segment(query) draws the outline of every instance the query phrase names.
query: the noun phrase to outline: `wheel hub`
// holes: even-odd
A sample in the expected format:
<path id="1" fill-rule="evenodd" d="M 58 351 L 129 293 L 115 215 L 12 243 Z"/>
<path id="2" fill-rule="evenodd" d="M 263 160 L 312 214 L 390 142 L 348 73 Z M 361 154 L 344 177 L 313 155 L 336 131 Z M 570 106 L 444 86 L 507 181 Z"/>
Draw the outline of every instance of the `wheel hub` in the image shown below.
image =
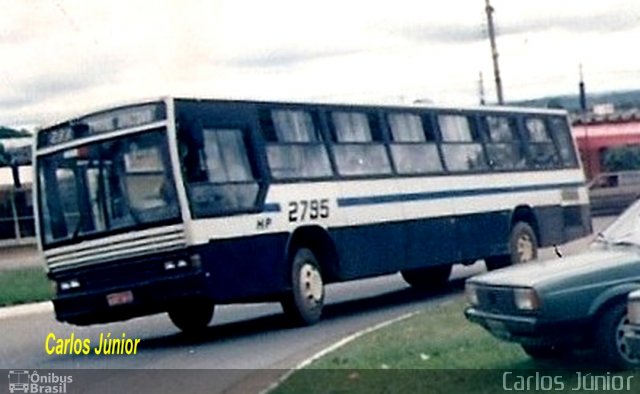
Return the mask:
<path id="1" fill-rule="evenodd" d="M 516 250 L 519 258 L 519 262 L 528 262 L 534 259 L 534 246 L 531 238 L 526 234 L 522 234 L 517 241 Z"/>
<path id="2" fill-rule="evenodd" d="M 626 340 L 624 334 L 624 328 L 628 323 L 628 318 L 623 317 L 618 324 L 616 328 L 615 337 L 616 348 L 620 356 L 627 362 L 631 364 L 636 364 L 640 363 L 639 359 L 631 356 L 629 348 Z"/>
<path id="3" fill-rule="evenodd" d="M 307 263 L 303 265 L 300 271 L 300 285 L 302 293 L 305 299 L 312 303 L 319 303 L 323 297 L 323 284 L 321 274 L 315 266 Z"/>

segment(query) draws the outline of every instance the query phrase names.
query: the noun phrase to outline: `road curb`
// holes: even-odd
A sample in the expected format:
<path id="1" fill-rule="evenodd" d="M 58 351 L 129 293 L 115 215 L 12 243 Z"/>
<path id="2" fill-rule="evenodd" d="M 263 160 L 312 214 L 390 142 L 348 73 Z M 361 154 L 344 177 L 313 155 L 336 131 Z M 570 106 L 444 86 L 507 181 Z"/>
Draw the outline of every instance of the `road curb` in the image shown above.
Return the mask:
<path id="1" fill-rule="evenodd" d="M 381 322 L 373 326 L 371 326 L 355 332 L 339 340 L 310 356 L 282 375 L 265 389 L 260 392 L 260 394 L 266 394 L 270 393 L 274 390 L 290 377 L 295 372 L 306 367 L 315 361 L 338 349 L 362 336 L 383 328 L 414 316 L 421 311 L 414 311 L 396 317 L 392 319 Z"/>
<path id="2" fill-rule="evenodd" d="M 13 306 L 0 307 L 0 320 L 17 317 L 48 312 L 53 312 L 53 305 L 51 301 L 42 302 Z"/>

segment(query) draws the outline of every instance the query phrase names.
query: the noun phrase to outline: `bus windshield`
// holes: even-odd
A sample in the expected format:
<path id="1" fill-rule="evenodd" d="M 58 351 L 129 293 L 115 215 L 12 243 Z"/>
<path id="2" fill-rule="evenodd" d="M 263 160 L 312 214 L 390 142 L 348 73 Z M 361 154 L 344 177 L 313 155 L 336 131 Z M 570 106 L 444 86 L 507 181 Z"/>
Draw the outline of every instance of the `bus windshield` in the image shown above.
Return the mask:
<path id="1" fill-rule="evenodd" d="M 101 141 L 59 151 L 38 158 L 38 175 L 42 238 L 44 246 L 103 236 L 107 233 L 114 233 L 180 220 L 180 211 L 169 159 L 166 131 L 159 129 L 118 138 Z"/>

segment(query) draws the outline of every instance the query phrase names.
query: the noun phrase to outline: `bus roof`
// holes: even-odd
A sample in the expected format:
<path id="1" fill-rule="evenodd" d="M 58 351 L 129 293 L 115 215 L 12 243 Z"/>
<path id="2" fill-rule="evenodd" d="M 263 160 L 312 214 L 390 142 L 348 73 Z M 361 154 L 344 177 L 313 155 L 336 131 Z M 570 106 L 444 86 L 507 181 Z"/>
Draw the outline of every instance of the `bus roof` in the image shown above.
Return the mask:
<path id="1" fill-rule="evenodd" d="M 439 111 L 473 111 L 507 113 L 538 114 L 548 114 L 567 115 L 567 111 L 563 109 L 555 109 L 504 105 L 498 106 L 487 105 L 483 106 L 471 106 L 441 105 L 419 102 L 408 104 L 376 103 L 356 103 L 319 101 L 315 102 L 311 101 L 256 100 L 246 99 L 220 98 L 167 96 L 126 101 L 106 107 L 104 106 L 69 117 L 57 120 L 37 130 L 37 132 L 57 127 L 90 116 L 132 106 L 161 102 L 172 99 L 176 101 L 190 101 L 246 105 L 277 106 L 316 106 L 323 109 L 336 108 L 366 109 L 370 110 L 374 109 L 413 110 L 417 109 Z"/>

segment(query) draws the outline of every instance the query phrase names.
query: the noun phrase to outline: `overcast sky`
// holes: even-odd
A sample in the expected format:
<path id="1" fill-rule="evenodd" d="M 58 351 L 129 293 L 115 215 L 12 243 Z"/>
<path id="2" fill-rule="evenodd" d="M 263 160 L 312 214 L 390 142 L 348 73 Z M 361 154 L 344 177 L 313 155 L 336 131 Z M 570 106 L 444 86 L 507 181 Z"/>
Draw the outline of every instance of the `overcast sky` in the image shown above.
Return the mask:
<path id="1" fill-rule="evenodd" d="M 55 0 L 0 0 L 0 125 L 32 128 L 89 110 L 148 97 L 171 95 L 207 97 L 358 102 L 409 102 L 420 98 L 443 104 L 477 104 L 479 75 L 482 71 L 487 100 L 496 100 L 483 0 L 395 0 L 391 1 L 217 0 L 201 1 L 179 0 Z M 577 92 L 579 63 L 583 65 L 588 92 L 640 88 L 640 0 L 493 0 L 505 99 L 514 100 Z"/>

